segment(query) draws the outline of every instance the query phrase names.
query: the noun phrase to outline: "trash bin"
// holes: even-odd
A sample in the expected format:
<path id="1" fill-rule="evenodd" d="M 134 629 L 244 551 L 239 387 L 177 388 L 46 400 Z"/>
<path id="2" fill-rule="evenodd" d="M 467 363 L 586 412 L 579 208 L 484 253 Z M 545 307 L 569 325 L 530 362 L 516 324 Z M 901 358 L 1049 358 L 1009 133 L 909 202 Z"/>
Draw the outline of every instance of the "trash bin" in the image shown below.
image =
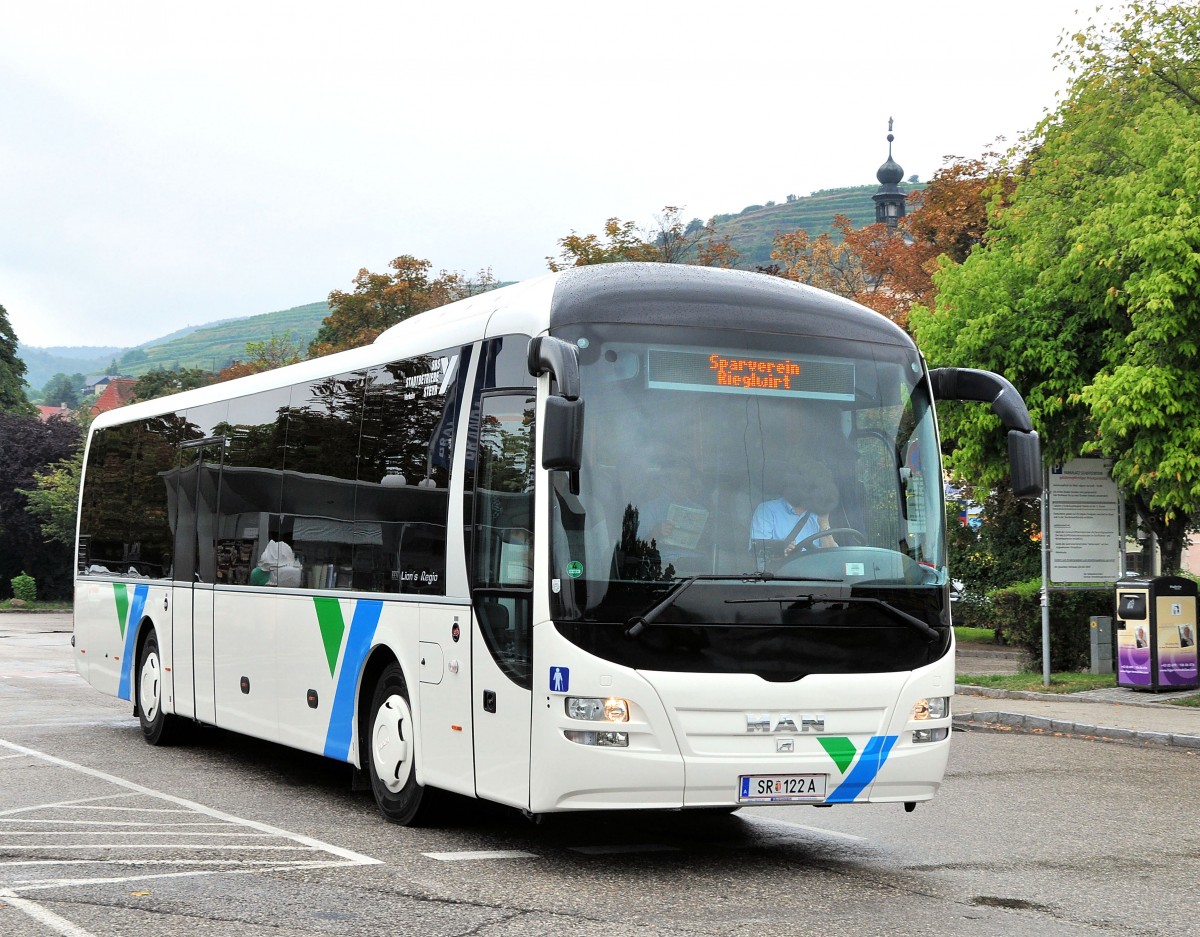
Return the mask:
<path id="1" fill-rule="evenodd" d="M 1132 578 L 1116 582 L 1117 686 L 1153 691 L 1190 689 L 1199 687 L 1197 647 L 1197 583 L 1180 577 L 1163 576 L 1150 578 Z"/>

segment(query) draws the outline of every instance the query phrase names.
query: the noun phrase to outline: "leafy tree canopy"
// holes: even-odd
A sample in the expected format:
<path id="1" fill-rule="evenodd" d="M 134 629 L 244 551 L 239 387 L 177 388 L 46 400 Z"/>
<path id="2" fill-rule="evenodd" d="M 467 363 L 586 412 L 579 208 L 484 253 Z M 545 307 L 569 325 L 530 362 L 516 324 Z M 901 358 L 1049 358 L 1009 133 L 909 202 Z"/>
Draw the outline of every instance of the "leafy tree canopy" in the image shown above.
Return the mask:
<path id="1" fill-rule="evenodd" d="M 273 335 L 266 341 L 251 341 L 246 344 L 246 361 L 238 360 L 222 370 L 215 379 L 220 382 L 297 363 L 305 358 L 305 349 L 293 339 L 292 334 L 289 330 L 280 335 Z"/>
<path id="2" fill-rule="evenodd" d="M 1185 536 L 1200 514 L 1200 356 L 1200 63 L 1200 10 L 1191 4 L 1134 1 L 1125 5 L 1112 27 L 1094 24 L 1068 39 L 1057 59 L 1071 77 L 1067 95 L 1037 129 L 1037 142 L 1022 163 L 1010 204 L 993 211 L 983 242 L 959 265 L 945 259 L 936 278 L 937 305 L 913 310 L 914 329 L 931 364 L 975 365 L 1004 373 L 1025 395 L 1048 456 L 1057 462 L 1086 453 L 1113 459 L 1113 476 L 1159 539 L 1165 568 L 1178 569 Z M 946 408 L 942 426 L 958 443 L 951 463 L 958 472 L 985 482 L 996 478 L 1003 464 L 995 418 L 982 408 Z"/>
<path id="3" fill-rule="evenodd" d="M 200 368 L 177 368 L 176 370 L 152 369 L 140 378 L 133 389 L 133 401 L 147 400 L 207 385 L 213 381 L 213 374 Z"/>
<path id="4" fill-rule="evenodd" d="M 25 496 L 27 500 L 26 511 L 38 519 L 42 533 L 47 540 L 69 545 L 74 543 L 83 453 L 82 444 L 73 455 L 60 460 L 33 474 L 36 487 L 29 489 L 19 489 L 18 493 Z"/>
<path id="5" fill-rule="evenodd" d="M 603 236 L 595 234 L 580 235 L 573 231 L 558 241 L 560 251 L 558 257 L 546 257 L 549 270 L 556 272 L 572 267 L 608 263 L 641 261 L 667 263 L 688 263 L 706 266 L 733 267 L 737 263 L 738 253 L 729 240 L 716 237 L 712 221 L 706 226 L 697 219 L 684 221 L 682 207 L 666 206 L 650 230 L 640 230 L 635 222 L 609 218 L 604 225 Z"/>
<path id="6" fill-rule="evenodd" d="M 42 402 L 48 406 L 58 406 L 64 404 L 70 409 L 78 407 L 80 403 L 80 393 L 84 379 L 81 374 L 69 375 L 60 372 L 54 375 L 45 385 L 42 392 Z"/>
<path id="7" fill-rule="evenodd" d="M 855 229 L 847 215 L 835 215 L 834 230 L 812 237 L 806 229 L 778 232 L 773 241 L 770 266 L 758 266 L 759 271 L 805 283 L 859 302 L 907 328 L 910 308 L 915 304 L 930 304 L 935 294 L 933 279 L 941 256 L 960 263 L 986 231 L 989 208 L 1005 204 L 1016 182 L 998 153 L 988 153 L 977 159 L 950 157 L 925 188 L 908 195 L 908 212 L 894 230 L 879 222 Z"/>
<path id="8" fill-rule="evenodd" d="M 315 357 L 367 344 L 388 328 L 418 313 L 491 289 L 496 285 L 490 270 L 480 271 L 474 280 L 460 274 L 443 271 L 435 277 L 430 276 L 431 262 L 408 255 L 401 255 L 388 263 L 393 273 L 371 273 L 365 267 L 359 270 L 352 293 L 336 290 L 330 293 L 328 301 L 331 310 L 309 347 L 309 357 Z"/>
<path id="9" fill-rule="evenodd" d="M 64 596 L 69 593 L 72 577 L 71 548 L 64 544 L 47 542 L 39 524 L 27 510 L 28 501 L 25 493 L 37 487 L 36 475 L 60 460 L 69 458 L 80 449 L 82 431 L 74 422 L 56 417 L 44 423 L 36 417 L 10 413 L 0 413 L 0 591 L 7 591 L 10 578 L 25 570 L 38 581 L 40 594 L 51 596 Z"/>
<path id="10" fill-rule="evenodd" d="M 0 304 L 0 412 L 16 413 L 29 415 L 36 412 L 26 396 L 24 389 L 24 376 L 26 372 L 26 365 L 17 355 L 17 338 L 8 320 L 5 308 Z"/>

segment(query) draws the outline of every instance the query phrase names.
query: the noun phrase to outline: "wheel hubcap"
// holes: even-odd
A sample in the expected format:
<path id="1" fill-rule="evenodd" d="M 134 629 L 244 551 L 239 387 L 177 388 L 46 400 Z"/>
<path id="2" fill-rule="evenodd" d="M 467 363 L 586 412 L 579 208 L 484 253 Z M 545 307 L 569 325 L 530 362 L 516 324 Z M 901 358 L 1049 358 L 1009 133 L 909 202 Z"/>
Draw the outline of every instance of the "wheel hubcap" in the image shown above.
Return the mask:
<path id="1" fill-rule="evenodd" d="M 412 721 L 410 708 L 402 696 L 395 694 L 386 699 L 376 712 L 373 724 L 371 754 L 376 775 L 390 792 L 397 793 L 402 790 L 408 781 L 412 768 Z"/>
<path id="2" fill-rule="evenodd" d="M 158 713 L 161 700 L 160 662 L 157 653 L 150 653 L 143 664 L 140 677 L 140 691 L 139 696 L 142 712 L 148 721 L 154 721 Z"/>

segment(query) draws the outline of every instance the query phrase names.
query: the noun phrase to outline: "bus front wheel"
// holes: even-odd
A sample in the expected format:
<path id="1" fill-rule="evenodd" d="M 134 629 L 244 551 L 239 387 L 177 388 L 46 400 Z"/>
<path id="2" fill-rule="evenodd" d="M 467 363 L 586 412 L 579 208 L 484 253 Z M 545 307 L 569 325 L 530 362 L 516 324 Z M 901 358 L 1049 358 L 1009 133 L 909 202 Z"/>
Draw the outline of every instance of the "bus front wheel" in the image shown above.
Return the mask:
<path id="1" fill-rule="evenodd" d="M 415 727 L 403 673 L 399 665 L 392 663 L 385 668 L 376 684 L 372 700 L 370 724 L 366 747 L 366 759 L 374 797 L 381 812 L 387 821 L 403 825 L 421 825 L 432 817 L 434 792 L 417 782 L 415 767 Z"/>
<path id="2" fill-rule="evenodd" d="M 140 724 L 145 740 L 152 745 L 169 745 L 180 739 L 181 731 L 178 717 L 163 712 L 164 690 L 162 659 L 155 632 L 151 631 L 143 643 L 139 659 L 137 686 L 137 710 Z"/>

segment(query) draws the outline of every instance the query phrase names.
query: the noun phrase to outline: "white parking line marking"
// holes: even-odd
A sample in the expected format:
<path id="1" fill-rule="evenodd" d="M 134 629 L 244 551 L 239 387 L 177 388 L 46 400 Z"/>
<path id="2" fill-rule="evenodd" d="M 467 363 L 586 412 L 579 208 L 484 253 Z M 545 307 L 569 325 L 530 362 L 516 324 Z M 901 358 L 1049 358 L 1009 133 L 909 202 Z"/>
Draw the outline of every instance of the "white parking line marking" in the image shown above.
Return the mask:
<path id="1" fill-rule="evenodd" d="M 353 864 L 381 864 L 380 860 L 309 837 L 291 832 L 271 825 L 234 816 L 201 804 L 158 791 L 113 775 L 61 759 L 54 756 L 0 739 L 0 746 L 110 783 L 131 791 L 159 799 L 183 808 L 217 819 L 290 840 L 313 849 L 333 854 Z"/>
<path id="2" fill-rule="evenodd" d="M 3 848 L 8 851 L 122 849 L 126 851 L 141 850 L 158 850 L 167 849 L 246 852 L 251 851 L 312 851 L 312 847 L 307 845 L 267 845 L 233 844 L 226 846 L 207 843 L 184 844 L 178 843 L 152 844 L 138 844 L 132 848 L 127 843 L 99 843 L 28 845 L 5 844 Z"/>
<path id="3" fill-rule="evenodd" d="M 447 852 L 437 852 L 423 853 L 424 856 L 440 861 L 466 861 L 492 859 L 539 858 L 537 854 L 518 850 L 479 850 L 475 851 Z"/>
<path id="4" fill-rule="evenodd" d="M 26 855 L 40 850 L 67 851 L 121 851 L 134 858 L 27 859 L 0 862 L 0 870 L 14 870 L 18 867 L 81 866 L 95 865 L 105 870 L 118 866 L 137 867 L 137 873 L 126 876 L 97 876 L 10 881 L 0 889 L 0 901 L 33 919 L 61 937 L 96 937 L 91 933 L 16 892 L 212 875 L 224 875 L 379 864 L 381 860 L 260 822 L 248 820 L 2 739 L 2 759 L 33 758 L 123 788 L 124 793 L 25 806 L 0 811 L 0 832 L 6 852 Z M 114 821 L 110 820 L 19 817 L 13 816 L 48 811 L 118 811 L 147 815 L 147 820 Z M 238 853 L 239 859 L 187 859 L 180 856 L 153 860 L 144 854 L 152 850 L 197 850 L 209 853 Z M 126 838 L 125 842 L 64 842 L 15 844 L 15 837 L 66 838 Z M 140 795 L 173 805 L 164 808 L 118 805 L 111 801 Z M 174 822 L 174 817 L 151 823 L 153 816 L 184 814 L 200 814 L 214 822 Z M 194 841 L 165 844 L 128 841 L 132 837 L 170 836 Z M 241 827 L 237 831 L 209 832 L 176 829 L 180 826 Z M 36 823 L 66 828 L 37 830 L 14 829 L 14 825 Z M 258 845 L 247 839 L 284 839 L 288 844 Z M 148 865 L 172 866 L 176 870 L 147 874 Z M 193 842 L 199 838 L 239 840 L 235 842 Z M 324 853 L 322 858 L 298 858 L 297 853 Z M 157 826 L 162 829 L 129 829 Z"/>
<path id="5" fill-rule="evenodd" d="M 25 837 L 42 836 L 73 836 L 77 837 L 90 836 L 106 836 L 116 832 L 129 837 L 175 835 L 190 837 L 255 838 L 273 838 L 270 834 L 255 832 L 205 832 L 177 831 L 173 828 L 160 828 L 156 830 L 81 830 L 77 829 L 59 830 L 14 830 L 0 831 L 0 836 L 21 836 Z"/>
<path id="6" fill-rule="evenodd" d="M 71 807 L 86 803 L 90 803 L 98 801 L 125 798 L 131 795 L 123 793 L 95 797 L 84 800 L 73 800 L 16 808 L 0 812 L 0 817 L 10 816 L 19 813 L 63 807 Z M 104 807 L 93 807 L 89 809 L 102 809 L 106 810 L 131 809 L 136 808 Z M 0 744 L 4 744 L 3 740 L 0 740 Z"/>
<path id="7" fill-rule="evenodd" d="M 17 896 L 10 891 L 0 891 L 0 900 L 18 909 L 63 937 L 95 937 L 91 933 L 77 926 L 45 908 L 35 902 Z"/>
<path id="8" fill-rule="evenodd" d="M 129 827 L 149 827 L 162 828 L 162 822 L 137 821 L 79 820 L 0 817 L 0 824 L 36 824 L 40 825 L 51 824 L 67 825 L 72 827 L 89 825 L 94 826 Z M 171 829 L 176 829 L 180 827 L 195 827 L 218 828 L 226 826 L 227 824 L 215 822 L 193 822 L 171 823 Z M 186 811 L 172 811 L 178 813 L 186 813 Z"/>

